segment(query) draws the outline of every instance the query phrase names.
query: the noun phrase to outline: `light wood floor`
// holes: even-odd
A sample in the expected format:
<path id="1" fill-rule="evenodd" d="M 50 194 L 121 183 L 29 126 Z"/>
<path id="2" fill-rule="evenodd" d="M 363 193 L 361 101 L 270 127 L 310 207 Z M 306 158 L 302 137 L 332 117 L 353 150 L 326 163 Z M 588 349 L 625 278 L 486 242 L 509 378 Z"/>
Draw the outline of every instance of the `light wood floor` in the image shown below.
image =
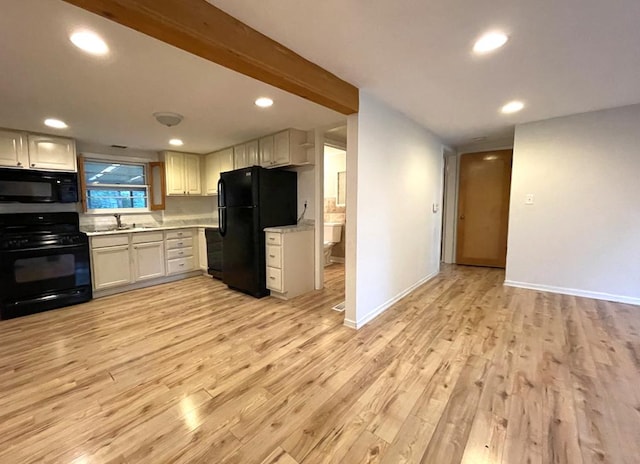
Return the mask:
<path id="1" fill-rule="evenodd" d="M 221 283 L 202 277 L 110 297 L 79 306 L 0 323 L 0 463 L 272 463 L 504 463 L 640 463 L 640 311 L 638 307 L 503 287 L 503 272 L 493 269 L 450 267 L 358 332 L 342 326 L 342 315 L 328 308 L 343 300 L 339 265 L 328 270 L 330 288 L 286 302 L 269 298 L 257 300 L 227 290 Z"/>

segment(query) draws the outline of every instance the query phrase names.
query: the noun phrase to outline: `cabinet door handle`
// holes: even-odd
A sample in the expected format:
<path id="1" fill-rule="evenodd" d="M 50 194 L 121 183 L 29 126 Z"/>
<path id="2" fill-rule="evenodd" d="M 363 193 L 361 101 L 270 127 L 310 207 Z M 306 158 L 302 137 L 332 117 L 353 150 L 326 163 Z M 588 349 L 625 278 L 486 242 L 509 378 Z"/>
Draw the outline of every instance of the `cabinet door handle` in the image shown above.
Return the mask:
<path id="1" fill-rule="evenodd" d="M 184 266 L 184 263 L 182 263 L 180 264 L 178 265 L 182 267 Z"/>
<path id="2" fill-rule="evenodd" d="M 179 236 L 182 236 L 183 234 L 184 233 L 180 232 L 176 234 Z"/>
<path id="3" fill-rule="evenodd" d="M 22 166 L 22 163 L 21 162 L 17 162 L 17 166 Z"/>
<path id="4" fill-rule="evenodd" d="M 179 255 L 183 255 L 185 253 L 181 251 L 180 253 L 179 251 Z"/>
<path id="5" fill-rule="evenodd" d="M 275 255 L 271 255 L 272 254 L 268 255 L 271 257 L 269 258 L 275 258 Z"/>
<path id="6" fill-rule="evenodd" d="M 272 280 L 275 280 L 275 277 L 272 276 L 268 277 Z"/>
<path id="7" fill-rule="evenodd" d="M 32 166 L 30 167 L 36 167 L 36 164 L 34 163 L 30 165 Z"/>
<path id="8" fill-rule="evenodd" d="M 275 241 L 275 238 L 271 237 L 268 239 L 271 241 Z"/>

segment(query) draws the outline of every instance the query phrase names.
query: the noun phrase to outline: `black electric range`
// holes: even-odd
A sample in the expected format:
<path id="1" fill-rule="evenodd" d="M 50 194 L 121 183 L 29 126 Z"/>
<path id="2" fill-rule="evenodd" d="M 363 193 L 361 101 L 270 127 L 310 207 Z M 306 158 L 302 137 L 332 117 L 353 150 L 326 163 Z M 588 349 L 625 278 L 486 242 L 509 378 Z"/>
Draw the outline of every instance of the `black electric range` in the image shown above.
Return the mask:
<path id="1" fill-rule="evenodd" d="M 8 319 L 88 301 L 92 298 L 89 243 L 87 236 L 79 230 L 79 220 L 78 213 L 36 213 L 0 214 L 0 319 Z"/>

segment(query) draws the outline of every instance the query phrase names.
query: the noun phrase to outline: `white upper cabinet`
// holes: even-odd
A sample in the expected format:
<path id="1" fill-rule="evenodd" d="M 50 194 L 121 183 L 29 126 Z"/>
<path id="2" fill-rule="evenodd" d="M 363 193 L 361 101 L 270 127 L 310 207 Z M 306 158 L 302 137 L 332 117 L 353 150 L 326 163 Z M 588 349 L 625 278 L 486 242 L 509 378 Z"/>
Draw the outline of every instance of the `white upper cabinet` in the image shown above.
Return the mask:
<path id="1" fill-rule="evenodd" d="M 165 155 L 166 185 L 167 195 L 186 195 L 185 178 L 185 161 L 183 153 L 177 153 L 167 152 Z"/>
<path id="2" fill-rule="evenodd" d="M 258 145 L 258 139 L 237 145 L 233 147 L 234 165 L 233 163 L 234 169 L 239 169 L 260 164 L 259 160 Z"/>
<path id="3" fill-rule="evenodd" d="M 187 195 L 201 195 L 202 193 L 200 169 L 200 164 L 201 158 L 199 155 L 185 154 L 185 186 Z"/>
<path id="4" fill-rule="evenodd" d="M 234 169 L 234 148 L 228 148 L 223 150 L 208 154 L 205 158 L 205 171 L 204 175 L 205 193 L 207 195 L 216 195 L 218 181 L 222 172 L 230 171 Z"/>
<path id="5" fill-rule="evenodd" d="M 167 195 L 171 196 L 182 195 L 202 195 L 200 169 L 200 156 L 195 154 L 191 154 L 175 152 L 164 152 L 165 159 L 166 179 L 166 185 Z"/>
<path id="6" fill-rule="evenodd" d="M 307 156 L 307 150 L 310 146 L 306 140 L 306 132 L 294 129 L 289 129 L 260 139 L 260 162 L 263 167 L 277 167 L 291 165 L 309 164 Z"/>
<path id="7" fill-rule="evenodd" d="M 249 166 L 260 165 L 259 156 L 259 144 L 258 140 L 253 140 L 245 144 L 246 150 L 245 154 L 246 158 L 246 165 Z"/>
<path id="8" fill-rule="evenodd" d="M 271 167 L 274 163 L 274 136 L 270 135 L 259 139 L 259 147 L 260 161 L 260 165 L 264 167 Z"/>
<path id="9" fill-rule="evenodd" d="M 28 135 L 29 149 L 29 164 L 30 168 L 35 169 L 69 171 L 77 171 L 76 158 L 75 141 L 71 139 L 45 135 Z"/>
<path id="10" fill-rule="evenodd" d="M 29 166 L 27 136 L 18 132 L 4 130 L 0 130 L 0 166 L 18 168 L 25 168 Z"/>
<path id="11" fill-rule="evenodd" d="M 246 151 L 246 144 L 239 144 L 241 145 L 234 146 L 233 149 L 234 169 L 239 169 L 243 168 L 247 166 Z"/>
<path id="12" fill-rule="evenodd" d="M 5 167 L 41 170 L 55 170 L 77 172 L 75 143 L 74 139 L 45 135 L 27 134 L 15 131 L 5 130 L 0 130 L 0 166 Z"/>

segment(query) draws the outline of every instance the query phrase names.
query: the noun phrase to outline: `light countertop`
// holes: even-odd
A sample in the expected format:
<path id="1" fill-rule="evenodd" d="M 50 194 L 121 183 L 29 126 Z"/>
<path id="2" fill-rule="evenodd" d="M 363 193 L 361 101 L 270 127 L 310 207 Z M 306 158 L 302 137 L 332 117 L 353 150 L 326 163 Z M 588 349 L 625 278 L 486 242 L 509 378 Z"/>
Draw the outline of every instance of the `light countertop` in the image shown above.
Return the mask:
<path id="1" fill-rule="evenodd" d="M 291 233 L 307 231 L 313 231 L 316 227 L 312 224 L 300 224 L 296 225 L 292 225 L 265 228 L 264 230 L 265 232 L 286 233 Z"/>
<path id="2" fill-rule="evenodd" d="M 154 231 L 158 231 L 182 229 L 209 228 L 218 229 L 217 225 L 191 224 L 193 225 L 183 225 L 161 226 L 138 227 L 134 228 L 117 230 L 98 230 L 92 231 L 80 229 L 89 236 L 95 236 L 110 235 L 128 233 L 134 233 Z"/>

